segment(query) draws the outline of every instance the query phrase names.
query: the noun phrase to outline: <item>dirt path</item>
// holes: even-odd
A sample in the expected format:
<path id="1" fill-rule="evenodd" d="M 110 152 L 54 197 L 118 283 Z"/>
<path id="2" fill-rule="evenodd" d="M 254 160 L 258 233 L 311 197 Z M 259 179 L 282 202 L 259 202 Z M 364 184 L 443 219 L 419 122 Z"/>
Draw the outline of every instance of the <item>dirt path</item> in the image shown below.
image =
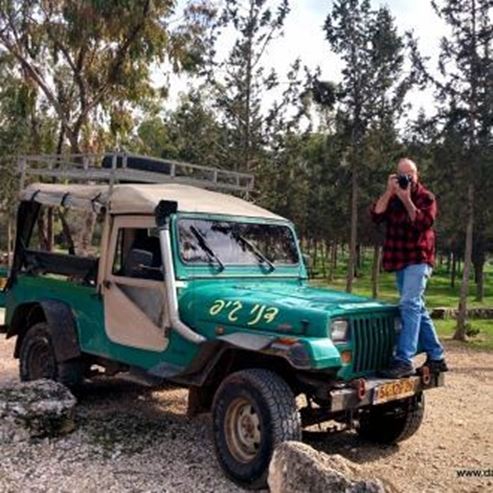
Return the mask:
<path id="1" fill-rule="evenodd" d="M 78 492 L 230 492 L 242 491 L 224 477 L 215 460 L 209 430 L 210 424 L 208 415 L 190 419 L 185 416 L 186 392 L 180 389 L 153 391 L 119 381 L 108 381 L 92 385 L 80 399 L 78 410 L 78 430 L 66 438 L 50 441 L 45 440 L 34 444 L 0 445 L 0 492 L 51 491 Z M 318 449 L 330 453 L 338 453 L 362 465 L 370 473 L 387 479 L 404 492 L 474 492 L 493 491 L 493 477 L 475 478 L 457 478 L 456 469 L 493 469 L 493 354 L 454 347 L 448 347 L 448 357 L 453 371 L 448 374 L 446 387 L 428 392 L 425 421 L 417 434 L 399 446 L 379 447 L 360 442 L 353 432 L 335 436 L 309 437 L 306 441 Z M 17 363 L 12 357 L 13 343 L 0 339 L 0 384 L 17 379 Z"/>

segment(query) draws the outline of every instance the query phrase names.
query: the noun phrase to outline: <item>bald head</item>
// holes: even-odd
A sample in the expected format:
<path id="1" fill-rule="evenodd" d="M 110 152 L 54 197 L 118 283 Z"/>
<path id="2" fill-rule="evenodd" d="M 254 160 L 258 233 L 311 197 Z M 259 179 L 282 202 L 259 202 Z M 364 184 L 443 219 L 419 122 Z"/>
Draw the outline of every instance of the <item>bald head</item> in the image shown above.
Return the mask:
<path id="1" fill-rule="evenodd" d="M 418 183 L 418 171 L 415 162 L 408 158 L 401 158 L 398 163 L 398 168 L 397 170 L 399 175 L 408 175 L 412 176 L 413 183 Z"/>

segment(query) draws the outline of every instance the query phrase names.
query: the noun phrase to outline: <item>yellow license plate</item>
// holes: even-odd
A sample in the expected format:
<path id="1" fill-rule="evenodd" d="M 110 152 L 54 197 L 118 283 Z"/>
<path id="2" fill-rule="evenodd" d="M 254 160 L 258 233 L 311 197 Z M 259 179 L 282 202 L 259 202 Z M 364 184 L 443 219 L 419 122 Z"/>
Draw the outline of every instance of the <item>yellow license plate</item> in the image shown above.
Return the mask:
<path id="1" fill-rule="evenodd" d="M 379 385 L 375 388 L 373 398 L 373 403 L 378 404 L 411 396 L 415 393 L 416 390 L 417 378 L 409 378 L 401 379 Z"/>

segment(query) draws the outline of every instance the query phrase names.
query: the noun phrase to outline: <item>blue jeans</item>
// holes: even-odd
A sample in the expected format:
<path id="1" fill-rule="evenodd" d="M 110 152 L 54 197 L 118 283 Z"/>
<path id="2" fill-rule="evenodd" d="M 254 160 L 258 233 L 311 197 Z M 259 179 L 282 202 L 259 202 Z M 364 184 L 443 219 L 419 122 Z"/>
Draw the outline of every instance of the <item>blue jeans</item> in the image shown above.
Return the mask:
<path id="1" fill-rule="evenodd" d="M 443 348 L 437 336 L 435 328 L 428 312 L 425 307 L 424 294 L 427 281 L 431 274 L 432 268 L 425 263 L 410 265 L 396 272 L 397 287 L 400 295 L 400 301 L 399 305 L 402 323 L 402 328 L 400 333 L 395 355 L 396 360 L 412 365 L 412 358 L 416 355 L 419 343 L 431 360 L 441 360 L 444 356 Z"/>

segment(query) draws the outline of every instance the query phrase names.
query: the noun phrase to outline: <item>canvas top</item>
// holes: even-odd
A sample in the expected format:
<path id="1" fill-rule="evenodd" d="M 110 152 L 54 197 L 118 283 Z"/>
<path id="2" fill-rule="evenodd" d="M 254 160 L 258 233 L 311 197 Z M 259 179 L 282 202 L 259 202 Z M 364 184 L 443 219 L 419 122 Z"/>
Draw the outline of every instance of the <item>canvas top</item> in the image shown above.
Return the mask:
<path id="1" fill-rule="evenodd" d="M 187 185 L 172 183 L 148 184 L 117 184 L 112 187 L 108 185 L 52 184 L 40 183 L 33 183 L 24 189 L 20 195 L 21 200 L 26 201 L 32 200 L 45 205 L 62 206 L 99 212 L 106 207 L 111 214 L 154 214 L 155 208 L 161 200 L 175 201 L 179 212 L 219 214 L 279 220 L 285 219 L 252 203 L 234 196 Z"/>

